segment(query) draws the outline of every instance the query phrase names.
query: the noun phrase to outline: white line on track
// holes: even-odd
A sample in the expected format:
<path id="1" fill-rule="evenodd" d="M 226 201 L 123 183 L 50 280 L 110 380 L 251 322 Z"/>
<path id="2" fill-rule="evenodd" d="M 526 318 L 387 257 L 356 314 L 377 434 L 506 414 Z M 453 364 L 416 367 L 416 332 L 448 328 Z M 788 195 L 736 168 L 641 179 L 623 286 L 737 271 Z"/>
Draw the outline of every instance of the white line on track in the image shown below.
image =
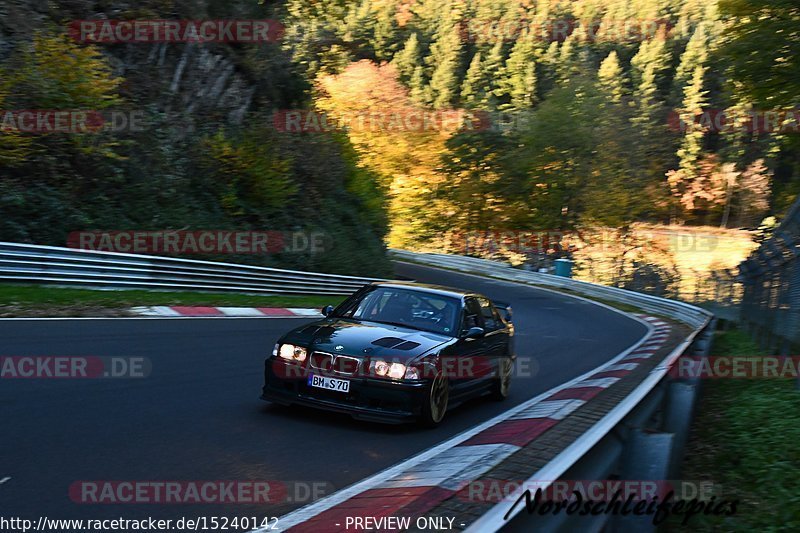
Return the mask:
<path id="1" fill-rule="evenodd" d="M 645 326 L 647 332 L 631 346 L 596 368 L 530 399 L 525 401 L 490 419 L 414 456 L 317 501 L 295 510 L 281 517 L 277 526 L 278 530 L 284 531 L 308 520 L 360 493 L 380 485 L 389 479 L 454 447 L 464 441 L 501 421 L 509 419 L 523 410 L 529 409 L 535 404 L 562 390 L 566 389 L 596 373 L 619 362 L 631 352 L 637 349 L 649 339 L 655 331 L 656 327 L 643 319 L 606 304 L 578 296 L 531 285 L 496 280 L 499 284 L 523 285 L 536 290 L 541 290 L 565 297 L 584 301 L 607 309 L 624 316 Z M 486 277 L 459 272 L 453 272 L 459 275 L 474 277 L 486 281 Z M 266 533 L 266 529 L 255 529 L 250 533 Z"/>

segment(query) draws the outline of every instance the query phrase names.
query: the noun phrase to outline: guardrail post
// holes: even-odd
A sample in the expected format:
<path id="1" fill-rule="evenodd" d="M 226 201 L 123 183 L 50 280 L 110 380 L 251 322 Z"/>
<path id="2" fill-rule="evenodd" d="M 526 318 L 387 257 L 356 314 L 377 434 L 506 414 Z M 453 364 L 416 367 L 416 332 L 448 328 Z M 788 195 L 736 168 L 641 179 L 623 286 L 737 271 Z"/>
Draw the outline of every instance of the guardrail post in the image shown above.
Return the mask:
<path id="1" fill-rule="evenodd" d="M 632 429 L 628 437 L 622 469 L 622 479 L 643 481 L 648 480 L 658 481 L 667 479 L 674 440 L 674 434 L 662 432 L 649 432 L 638 429 Z M 650 515 L 636 516 L 632 514 L 627 516 L 620 515 L 614 516 L 608 524 L 607 530 L 623 532 L 635 531 L 639 533 L 656 531 Z"/>
<path id="2" fill-rule="evenodd" d="M 690 423 L 693 418 L 693 414 L 697 389 L 696 384 L 677 382 L 669 384 L 665 408 L 663 429 L 674 435 L 671 463 L 671 479 L 678 477 L 682 460 L 690 429 Z"/>
<path id="3" fill-rule="evenodd" d="M 579 514 L 568 514 L 564 512 L 554 515 L 533 515 L 523 512 L 508 522 L 501 530 L 505 533 L 528 533 L 532 531 L 539 533 L 550 533 L 570 531 L 592 532 L 601 530 L 608 515 L 598 516 L 583 516 Z M 559 479 L 576 481 L 603 480 L 608 477 L 607 473 L 616 469 L 625 447 L 622 437 L 614 432 L 605 437 L 591 450 L 584 456 L 584 460 L 563 474 Z"/>

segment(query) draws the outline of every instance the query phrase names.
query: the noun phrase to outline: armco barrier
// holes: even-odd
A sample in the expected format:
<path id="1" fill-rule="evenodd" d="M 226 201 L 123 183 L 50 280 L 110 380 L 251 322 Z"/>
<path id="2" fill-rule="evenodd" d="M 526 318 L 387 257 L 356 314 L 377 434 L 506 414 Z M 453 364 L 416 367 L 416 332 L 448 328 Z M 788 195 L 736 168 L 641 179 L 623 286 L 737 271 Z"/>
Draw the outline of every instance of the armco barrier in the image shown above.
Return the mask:
<path id="1" fill-rule="evenodd" d="M 392 250 L 394 259 L 521 283 L 571 291 L 579 295 L 635 306 L 650 314 L 684 323 L 690 330 L 685 339 L 647 375 L 635 389 L 592 427 L 563 450 L 543 468 L 530 472 L 531 480 L 582 479 L 674 479 L 687 435 L 699 382 L 671 380 L 667 374 L 672 363 L 683 354 L 708 355 L 715 319 L 709 311 L 684 303 L 550 275 L 524 271 L 499 262 L 439 254 L 422 254 Z M 313 273 L 225 263 L 9 243 L 0 243 L 0 281 L 105 288 L 175 289 L 283 294 L 313 293 L 324 294 L 347 294 L 376 279 Z M 560 515 L 546 517 L 527 515 L 521 505 L 506 519 L 509 506 L 520 495 L 515 493 L 468 525 L 467 531 L 529 531 L 532 525 L 539 531 L 554 531 L 575 529 L 618 531 L 654 529 L 650 521 L 606 515 L 583 517 Z"/>
<path id="2" fill-rule="evenodd" d="M 505 263 L 469 257 L 440 254 L 421 254 L 398 250 L 391 250 L 391 255 L 395 260 L 413 262 L 462 272 L 501 278 L 501 279 L 557 289 L 565 289 L 587 297 L 631 305 L 653 314 L 663 316 L 680 321 L 695 329 L 705 325 L 713 315 L 706 310 L 686 303 L 643 294 L 627 290 L 585 282 L 553 275 L 532 272 L 514 268 Z"/>
<path id="3" fill-rule="evenodd" d="M 520 270 L 503 263 L 475 258 L 437 254 L 421 254 L 398 250 L 391 250 L 392 259 L 526 284 L 570 291 L 578 295 L 635 306 L 648 313 L 678 321 L 689 327 L 690 332 L 629 394 L 592 427 L 564 449 L 544 467 L 530 472 L 529 482 L 536 481 L 543 490 L 548 487 L 541 480 L 580 479 L 666 480 L 677 478 L 700 383 L 696 380 L 676 380 L 668 376 L 669 369 L 681 355 L 708 356 L 715 325 L 713 313 L 685 303 L 551 275 Z M 651 531 L 655 529 L 650 517 L 624 517 L 605 514 L 599 516 L 557 515 L 528 515 L 523 505 L 517 505 L 509 515 L 509 510 L 522 493 L 520 488 L 467 526 L 466 531 L 570 531 L 575 530 L 598 531 Z"/>
<path id="4" fill-rule="evenodd" d="M 67 248 L 0 242 L 0 280 L 8 282 L 35 283 L 93 288 L 208 291 L 220 291 L 275 294 L 348 294 L 377 279 L 305 272 L 245 265 L 154 256 L 82 250 Z"/>

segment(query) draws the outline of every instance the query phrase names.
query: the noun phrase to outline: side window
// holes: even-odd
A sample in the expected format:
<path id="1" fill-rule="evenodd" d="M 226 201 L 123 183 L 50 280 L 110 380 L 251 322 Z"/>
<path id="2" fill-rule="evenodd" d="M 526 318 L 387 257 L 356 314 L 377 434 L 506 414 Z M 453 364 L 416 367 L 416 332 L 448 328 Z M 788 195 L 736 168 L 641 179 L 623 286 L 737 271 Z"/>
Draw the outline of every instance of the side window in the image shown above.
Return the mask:
<path id="1" fill-rule="evenodd" d="M 467 332 L 471 327 L 483 327 L 480 316 L 481 312 L 480 305 L 476 299 L 471 297 L 466 299 L 465 306 L 463 323 L 462 324 L 462 334 Z"/>
<path id="2" fill-rule="evenodd" d="M 502 322 L 497 319 L 496 312 L 488 299 L 483 298 L 479 298 L 480 308 L 484 323 L 484 327 L 487 333 L 502 328 Z"/>
<path id="3" fill-rule="evenodd" d="M 417 297 L 413 295 L 409 295 L 407 301 L 411 308 L 413 312 L 418 312 L 421 310 L 422 306 L 422 301 Z"/>
<path id="4" fill-rule="evenodd" d="M 392 293 L 385 291 L 372 303 L 371 307 L 366 314 L 362 313 L 359 313 L 360 316 L 368 316 L 373 317 L 380 313 L 386 305 L 390 298 Z"/>
<path id="5" fill-rule="evenodd" d="M 348 317 L 352 317 L 363 310 L 366 304 L 365 301 L 371 301 L 376 289 L 371 286 L 365 286 L 352 295 L 336 308 L 339 312 L 339 316 Z"/>

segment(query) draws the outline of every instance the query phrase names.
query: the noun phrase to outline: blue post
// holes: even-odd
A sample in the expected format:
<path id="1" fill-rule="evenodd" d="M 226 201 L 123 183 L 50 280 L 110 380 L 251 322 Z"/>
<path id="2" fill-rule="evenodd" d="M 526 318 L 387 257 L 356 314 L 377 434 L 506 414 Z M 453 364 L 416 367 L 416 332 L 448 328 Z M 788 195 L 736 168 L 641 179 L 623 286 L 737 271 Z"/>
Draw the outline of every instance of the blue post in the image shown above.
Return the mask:
<path id="1" fill-rule="evenodd" d="M 558 259 L 554 261 L 555 265 L 555 275 L 563 277 L 572 278 L 572 270 L 573 262 L 568 259 Z"/>

